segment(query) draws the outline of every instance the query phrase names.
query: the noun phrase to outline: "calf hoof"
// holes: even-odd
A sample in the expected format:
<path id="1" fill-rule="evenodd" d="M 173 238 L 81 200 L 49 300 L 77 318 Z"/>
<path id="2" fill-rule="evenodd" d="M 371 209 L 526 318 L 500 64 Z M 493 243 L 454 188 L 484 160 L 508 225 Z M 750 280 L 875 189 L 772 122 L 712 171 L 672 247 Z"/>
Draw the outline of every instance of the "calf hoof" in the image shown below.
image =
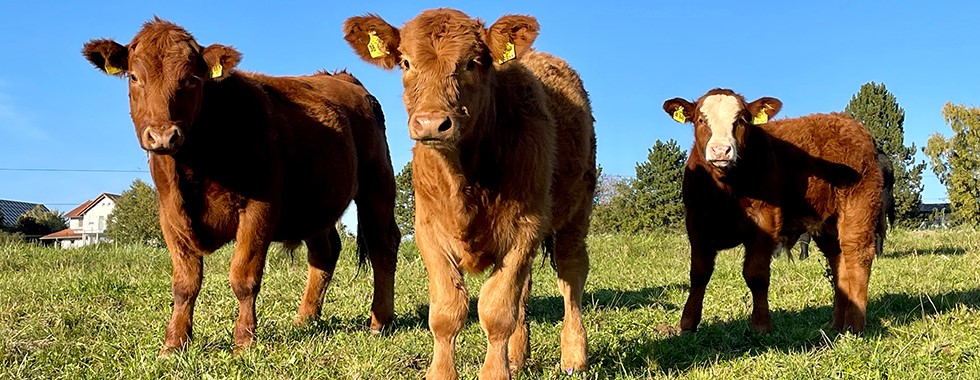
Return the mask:
<path id="1" fill-rule="evenodd" d="M 571 375 L 577 372 L 582 372 L 587 370 L 588 366 L 586 357 L 577 355 L 572 355 L 572 357 L 562 357 L 561 359 L 560 370 L 566 374 Z"/>
<path id="2" fill-rule="evenodd" d="M 319 318 L 309 315 L 295 315 L 292 321 L 292 324 L 297 327 L 302 327 L 307 326 L 311 324 Z"/>
<path id="3" fill-rule="evenodd" d="M 750 323 L 750 329 L 757 334 L 766 335 L 772 332 L 773 330 L 771 321 L 757 322 L 754 321 Z"/>
<path id="4" fill-rule="evenodd" d="M 167 358 L 171 356 L 172 354 L 181 349 L 181 347 L 173 347 L 165 345 L 158 351 L 157 357 L 160 358 Z"/>
<path id="5" fill-rule="evenodd" d="M 377 336 L 383 335 L 390 331 L 393 324 L 390 320 L 386 323 L 382 323 L 373 318 L 372 318 L 365 322 L 366 327 L 368 327 L 371 334 Z"/>
<path id="6" fill-rule="evenodd" d="M 384 331 L 390 329 L 393 323 L 394 318 L 393 315 L 379 316 L 373 312 L 368 322 L 370 330 L 374 333 L 379 334 Z"/>
<path id="7" fill-rule="evenodd" d="M 458 374 L 455 369 L 445 370 L 440 370 L 430 367 L 426 373 L 423 379 L 428 380 L 458 380 Z"/>

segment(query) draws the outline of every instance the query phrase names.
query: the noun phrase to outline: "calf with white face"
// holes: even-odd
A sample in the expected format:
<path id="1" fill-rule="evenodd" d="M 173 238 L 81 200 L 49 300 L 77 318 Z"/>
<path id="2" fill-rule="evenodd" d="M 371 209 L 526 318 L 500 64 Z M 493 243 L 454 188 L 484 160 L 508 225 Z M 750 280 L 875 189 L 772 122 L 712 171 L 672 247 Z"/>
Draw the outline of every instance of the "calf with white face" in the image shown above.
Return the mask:
<path id="1" fill-rule="evenodd" d="M 745 255 L 742 273 L 753 299 L 751 328 L 762 333 L 773 330 L 768 301 L 771 256 L 780 244 L 792 242 L 804 232 L 809 232 L 828 260 L 835 287 L 833 329 L 860 332 L 864 329 L 867 289 L 874 249 L 874 239 L 879 211 L 882 180 L 870 134 L 860 122 L 843 113 L 814 114 L 797 118 L 769 121 L 780 111 L 782 104 L 778 99 L 766 97 L 747 103 L 741 95 L 727 89 L 714 89 L 693 102 L 678 98 L 667 100 L 662 108 L 678 122 L 694 124 L 694 145 L 686 162 L 683 186 L 686 226 L 691 251 L 690 292 L 680 323 L 681 330 L 695 330 L 700 322 L 704 297 L 718 251 L 744 245 Z"/>
<path id="2" fill-rule="evenodd" d="M 724 169 L 736 164 L 745 142 L 745 126 L 749 124 L 762 124 L 778 113 L 782 105 L 780 100 L 769 97 L 764 97 L 747 104 L 743 97 L 729 90 L 715 89 L 693 103 L 681 98 L 670 99 L 664 103 L 664 110 L 680 123 L 693 120 L 695 127 L 695 148 L 705 159 L 716 167 Z"/>

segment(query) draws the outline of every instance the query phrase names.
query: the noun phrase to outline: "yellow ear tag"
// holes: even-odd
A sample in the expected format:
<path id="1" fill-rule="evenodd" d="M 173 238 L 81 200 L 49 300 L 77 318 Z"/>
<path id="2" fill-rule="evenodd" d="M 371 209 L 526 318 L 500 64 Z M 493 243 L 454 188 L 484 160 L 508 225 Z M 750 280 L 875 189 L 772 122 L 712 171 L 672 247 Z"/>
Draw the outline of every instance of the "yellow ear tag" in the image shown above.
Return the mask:
<path id="1" fill-rule="evenodd" d="M 118 68 L 113 66 L 107 62 L 104 66 L 105 72 L 111 75 L 113 75 L 118 73 L 122 70 Z"/>
<path id="2" fill-rule="evenodd" d="M 672 116 L 674 120 L 680 123 L 685 123 L 686 121 L 686 117 L 684 114 L 684 107 L 682 106 L 678 106 Z"/>
<path id="3" fill-rule="evenodd" d="M 369 53 L 372 58 L 378 58 L 386 56 L 389 54 L 382 40 L 378 37 L 374 31 L 369 32 L 370 39 L 367 45 Z"/>
<path id="4" fill-rule="evenodd" d="M 498 63 L 503 63 L 516 58 L 516 53 L 514 43 L 508 42 L 505 46 L 502 56 Z"/>
<path id="5" fill-rule="evenodd" d="M 756 125 L 764 124 L 768 122 L 768 115 L 765 111 L 764 109 L 758 112 L 754 117 L 752 121 L 753 124 Z"/>
<path id="6" fill-rule="evenodd" d="M 219 62 L 212 67 L 211 72 L 211 78 L 217 78 L 221 76 L 222 76 L 223 71 L 223 67 Z"/>

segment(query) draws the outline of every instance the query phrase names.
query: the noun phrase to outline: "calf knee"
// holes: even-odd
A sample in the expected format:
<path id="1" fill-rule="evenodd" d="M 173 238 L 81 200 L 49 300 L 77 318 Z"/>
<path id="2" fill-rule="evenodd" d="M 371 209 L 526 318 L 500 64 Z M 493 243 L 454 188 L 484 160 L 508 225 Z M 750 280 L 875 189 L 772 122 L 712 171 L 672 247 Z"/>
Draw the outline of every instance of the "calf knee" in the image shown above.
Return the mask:
<path id="1" fill-rule="evenodd" d="M 259 279 L 255 276 L 243 275 L 237 275 L 233 273 L 230 278 L 230 283 L 233 291 L 238 299 L 241 300 L 250 296 L 258 292 L 260 287 Z"/>

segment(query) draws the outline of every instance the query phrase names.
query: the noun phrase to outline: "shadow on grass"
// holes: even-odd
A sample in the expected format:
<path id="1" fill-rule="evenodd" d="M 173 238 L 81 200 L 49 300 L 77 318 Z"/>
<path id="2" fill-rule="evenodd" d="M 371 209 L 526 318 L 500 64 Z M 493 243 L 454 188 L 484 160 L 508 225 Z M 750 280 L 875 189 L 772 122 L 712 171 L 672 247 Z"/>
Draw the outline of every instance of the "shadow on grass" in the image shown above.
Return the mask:
<path id="1" fill-rule="evenodd" d="M 621 341 L 611 346 L 594 346 L 590 348 L 594 369 L 607 374 L 626 372 L 632 375 L 641 375 L 658 366 L 662 373 L 685 371 L 695 366 L 704 366 L 746 356 L 755 356 L 772 349 L 784 353 L 807 351 L 817 347 L 825 347 L 831 343 L 823 335 L 823 331 L 828 331 L 831 320 L 831 306 L 827 305 L 795 311 L 775 310 L 772 314 L 775 331 L 768 335 L 760 335 L 748 330 L 748 319 L 732 321 L 704 320 L 697 332 L 671 336 L 656 332 L 651 326 L 651 333 L 636 340 Z M 889 335 L 891 328 L 903 326 L 939 314 L 945 313 L 961 305 L 972 308 L 980 307 L 980 289 L 928 295 L 898 294 L 886 294 L 870 301 L 868 307 L 868 322 L 864 335 L 867 339 Z M 882 325 L 882 319 L 890 319 L 889 328 Z M 828 332 L 830 341 L 836 337 Z"/>
<path id="2" fill-rule="evenodd" d="M 955 256 L 960 256 L 966 254 L 967 249 L 963 247 L 940 246 L 933 249 L 908 249 L 897 251 L 890 251 L 886 248 L 883 254 L 878 258 L 887 258 L 889 259 L 894 258 L 896 259 L 911 256 L 936 255 L 946 256 L 950 255 Z"/>
<path id="3" fill-rule="evenodd" d="M 663 302 L 668 291 L 675 290 L 687 291 L 688 285 L 671 284 L 664 286 L 648 287 L 632 290 L 602 289 L 589 293 L 585 293 L 583 297 L 584 313 L 600 310 L 635 310 L 655 305 L 670 310 L 677 310 L 679 306 Z M 564 315 L 564 300 L 560 295 L 544 297 L 532 297 L 528 309 L 528 320 L 534 322 L 555 323 L 562 322 Z M 425 303 L 417 306 L 414 313 L 409 315 L 401 315 L 396 318 L 396 328 L 428 328 L 428 322 L 429 305 Z M 478 308 L 478 298 L 470 297 L 467 323 L 475 323 L 479 321 Z"/>

